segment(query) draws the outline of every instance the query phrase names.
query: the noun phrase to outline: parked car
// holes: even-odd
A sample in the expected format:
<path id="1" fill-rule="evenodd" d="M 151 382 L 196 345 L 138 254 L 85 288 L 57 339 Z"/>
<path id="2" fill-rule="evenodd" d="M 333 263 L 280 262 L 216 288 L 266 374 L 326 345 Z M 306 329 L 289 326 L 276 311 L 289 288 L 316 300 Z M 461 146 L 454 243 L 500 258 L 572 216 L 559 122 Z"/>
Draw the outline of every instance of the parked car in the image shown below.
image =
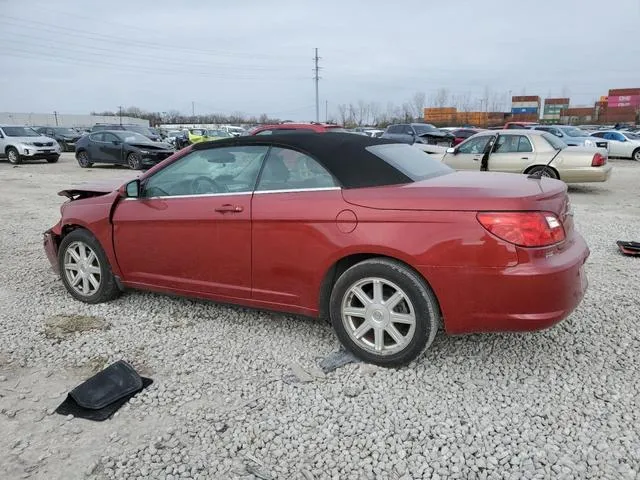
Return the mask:
<path id="1" fill-rule="evenodd" d="M 608 149 L 608 142 L 603 140 L 598 140 L 594 138 L 587 132 L 576 127 L 563 125 L 541 125 L 533 127 L 534 129 L 548 132 L 563 140 L 563 142 L 569 146 L 581 146 L 603 148 Z"/>
<path id="2" fill-rule="evenodd" d="M 241 127 L 237 126 L 227 125 L 221 125 L 215 130 L 220 130 L 225 132 L 235 137 L 244 135 L 247 133 L 245 129 Z"/>
<path id="3" fill-rule="evenodd" d="M 103 131 L 107 130 L 114 131 L 118 130 L 123 131 L 129 131 L 138 133 L 142 135 L 155 142 L 159 142 L 163 140 L 160 135 L 153 132 L 150 128 L 143 125 L 133 124 L 97 124 L 92 127 L 91 132 Z"/>
<path id="4" fill-rule="evenodd" d="M 483 130 L 472 128 L 460 128 L 458 129 L 454 129 L 450 131 L 454 136 L 454 140 L 452 146 L 455 146 L 461 143 L 468 138 Z"/>
<path id="5" fill-rule="evenodd" d="M 56 141 L 37 132 L 31 128 L 26 126 L 6 125 L 0 125 L 0 158 L 7 158 L 11 164 L 19 164 L 26 160 L 33 160 L 44 159 L 49 163 L 54 163 L 58 161 L 60 156 L 60 147 Z"/>
<path id="6" fill-rule="evenodd" d="M 607 140 L 609 147 L 609 155 L 613 157 L 630 158 L 640 162 L 640 135 L 625 131 L 620 131 L 611 130 L 607 131 L 601 131 L 592 133 L 592 137 L 601 138 Z"/>
<path id="7" fill-rule="evenodd" d="M 569 147 L 562 140 L 547 132 L 527 129 L 519 130 L 488 131 L 479 133 L 454 148 L 450 148 L 442 159 L 443 163 L 457 170 L 481 170 L 514 173 L 535 174 L 561 180 L 567 183 L 603 182 L 609 179 L 613 166 L 607 162 L 608 152 L 604 149 L 585 147 Z"/>
<path id="8" fill-rule="evenodd" d="M 77 131 L 71 128 L 63 127 L 38 127 L 34 130 L 43 135 L 52 138 L 58 143 L 61 152 L 71 151 L 75 151 L 75 142 L 82 136 Z"/>
<path id="9" fill-rule="evenodd" d="M 250 131 L 248 135 L 252 136 L 257 135 L 270 135 L 276 133 L 286 133 L 294 131 L 301 132 L 308 132 L 325 133 L 330 131 L 333 132 L 345 132 L 346 130 L 342 127 L 334 124 L 318 123 L 313 122 L 311 123 L 296 123 L 289 122 L 285 123 L 268 125 L 262 125 Z"/>
<path id="10" fill-rule="evenodd" d="M 194 129 L 190 129 L 188 133 L 188 139 L 191 144 L 205 141 L 209 141 L 233 137 L 234 135 L 223 130 Z"/>
<path id="11" fill-rule="evenodd" d="M 171 145 L 152 141 L 147 137 L 136 132 L 128 131 L 115 130 L 111 131 L 102 131 L 94 132 L 81 138 L 76 145 L 76 158 L 80 167 L 85 168 L 91 167 L 95 163 L 105 163 L 127 165 L 131 168 L 137 170 L 152 166 L 172 155 L 175 151 Z"/>
<path id="12" fill-rule="evenodd" d="M 414 143 L 441 146 L 448 147 L 452 145 L 455 138 L 452 133 L 438 129 L 434 125 L 423 123 L 409 123 L 405 124 L 397 124 L 388 126 L 381 138 L 391 139 L 399 142 L 412 144 Z"/>
<path id="13" fill-rule="evenodd" d="M 61 220 L 43 235 L 46 254 L 71 296 L 88 304 L 113 300 L 124 287 L 149 290 L 329 319 L 342 343 L 361 359 L 385 366 L 401 366 L 418 357 L 433 341 L 440 325 L 450 334 L 496 331 L 527 331 L 547 328 L 569 315 L 582 300 L 587 284 L 583 266 L 590 251 L 574 226 L 565 183 L 550 179 L 492 173 L 457 172 L 408 145 L 352 134 L 293 133 L 271 137 L 249 136 L 191 145 L 126 185 L 79 185 L 59 193 L 70 198 L 61 208 Z"/>
<path id="14" fill-rule="evenodd" d="M 527 129 L 535 127 L 539 125 L 540 124 L 536 122 L 518 121 L 511 121 L 513 122 L 508 122 L 501 128 L 506 130 L 511 129 Z"/>

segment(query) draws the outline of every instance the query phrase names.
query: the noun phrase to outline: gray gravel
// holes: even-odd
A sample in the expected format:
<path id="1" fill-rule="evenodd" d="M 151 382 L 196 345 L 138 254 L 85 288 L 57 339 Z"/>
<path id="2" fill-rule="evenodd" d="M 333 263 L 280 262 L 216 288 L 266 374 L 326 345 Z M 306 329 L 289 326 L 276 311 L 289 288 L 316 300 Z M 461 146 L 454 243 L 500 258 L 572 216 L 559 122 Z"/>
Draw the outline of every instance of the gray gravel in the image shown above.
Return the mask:
<path id="1" fill-rule="evenodd" d="M 41 232 L 57 221 L 61 199 L 54 193 L 71 182 L 110 177 L 131 178 L 132 172 L 119 168 L 79 169 L 69 153 L 57 165 L 0 166 L 0 390 L 0 478 L 111 478 L 409 479 L 413 478 L 458 479 L 636 479 L 640 471 L 640 424 L 638 404 L 640 349 L 640 260 L 619 255 L 614 241 L 618 239 L 640 240 L 640 163 L 614 160 L 615 170 L 610 183 L 571 188 L 577 224 L 593 251 L 588 264 L 590 287 L 584 302 L 568 321 L 541 333 L 450 337 L 440 334 L 427 354 L 406 369 L 388 370 L 355 362 L 325 373 L 320 362 L 340 348 L 330 328 L 320 322 L 132 291 L 111 304 L 90 306 L 72 300 L 50 270 L 41 246 Z M 52 414 L 69 389 L 118 358 L 125 359 L 156 382 L 106 422 L 95 423 Z M 81 332 L 46 335 L 46 326 L 60 315 L 100 319 Z"/>

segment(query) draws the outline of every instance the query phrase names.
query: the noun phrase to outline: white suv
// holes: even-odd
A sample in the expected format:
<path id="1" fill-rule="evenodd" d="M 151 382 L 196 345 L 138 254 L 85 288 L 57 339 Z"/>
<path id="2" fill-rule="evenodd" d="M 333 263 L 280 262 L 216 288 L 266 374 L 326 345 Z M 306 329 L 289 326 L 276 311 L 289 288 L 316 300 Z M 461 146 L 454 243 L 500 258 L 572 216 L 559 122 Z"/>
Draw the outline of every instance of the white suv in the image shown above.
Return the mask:
<path id="1" fill-rule="evenodd" d="M 41 135 L 31 128 L 26 126 L 4 125 L 0 125 L 0 158 L 5 157 L 13 164 L 19 164 L 26 160 L 44 159 L 49 163 L 53 163 L 57 162 L 60 156 L 60 148 L 57 142 L 51 138 Z"/>

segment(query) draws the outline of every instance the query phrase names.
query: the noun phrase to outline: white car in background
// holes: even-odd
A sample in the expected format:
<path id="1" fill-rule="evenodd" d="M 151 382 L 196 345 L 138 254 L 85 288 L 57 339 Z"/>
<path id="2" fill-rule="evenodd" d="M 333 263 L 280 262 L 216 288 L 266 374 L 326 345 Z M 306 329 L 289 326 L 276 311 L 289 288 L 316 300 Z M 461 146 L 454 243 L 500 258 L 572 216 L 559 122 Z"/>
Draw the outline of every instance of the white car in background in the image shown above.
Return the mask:
<path id="1" fill-rule="evenodd" d="M 49 137 L 45 136 L 26 126 L 12 125 L 0 125 L 0 158 L 6 157 L 11 164 L 19 164 L 26 160 L 33 160 L 44 159 L 49 163 L 56 163 L 61 155 L 60 146 L 57 141 Z"/>
<path id="2" fill-rule="evenodd" d="M 609 155 L 613 157 L 630 158 L 640 162 L 640 135 L 626 131 L 608 130 L 610 131 L 601 131 L 592 133 L 591 136 L 602 138 L 608 140 L 609 148 Z"/>
<path id="3" fill-rule="evenodd" d="M 230 134 L 235 137 L 237 137 L 246 134 L 246 130 L 244 128 L 236 126 L 228 125 L 222 125 L 216 130 L 221 130 L 226 132 Z"/>

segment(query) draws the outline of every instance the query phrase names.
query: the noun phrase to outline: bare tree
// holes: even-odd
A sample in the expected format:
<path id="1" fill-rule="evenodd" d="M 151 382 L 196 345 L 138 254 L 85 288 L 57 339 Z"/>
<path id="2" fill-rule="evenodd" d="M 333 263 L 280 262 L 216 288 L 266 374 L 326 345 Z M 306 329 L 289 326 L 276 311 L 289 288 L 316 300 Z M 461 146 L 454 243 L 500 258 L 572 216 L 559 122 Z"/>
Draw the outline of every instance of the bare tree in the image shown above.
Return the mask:
<path id="1" fill-rule="evenodd" d="M 414 110 L 414 117 L 418 120 L 424 119 L 424 110 L 426 102 L 426 96 L 424 92 L 416 92 L 412 98 L 412 106 Z"/>
<path id="2" fill-rule="evenodd" d="M 458 109 L 462 111 L 463 112 L 470 112 L 472 109 L 473 103 L 470 92 L 465 92 L 467 93 L 461 94 L 459 96 L 458 105 Z"/>
<path id="3" fill-rule="evenodd" d="M 348 108 L 346 104 L 339 104 L 338 107 L 339 116 L 341 125 L 345 126 L 347 124 L 348 116 Z"/>
<path id="4" fill-rule="evenodd" d="M 380 114 L 380 106 L 378 103 L 374 102 L 370 102 L 368 105 L 368 109 L 371 119 L 371 125 L 375 125 L 379 123 L 378 118 Z"/>
<path id="5" fill-rule="evenodd" d="M 446 106 L 449 100 L 449 91 L 445 88 L 440 88 L 436 93 L 433 99 L 433 105 L 438 108 L 442 108 Z"/>
<path id="6" fill-rule="evenodd" d="M 369 124 L 369 115 L 370 117 L 369 105 L 363 100 L 358 100 L 358 125 L 361 126 L 364 122 L 365 126 Z"/>

